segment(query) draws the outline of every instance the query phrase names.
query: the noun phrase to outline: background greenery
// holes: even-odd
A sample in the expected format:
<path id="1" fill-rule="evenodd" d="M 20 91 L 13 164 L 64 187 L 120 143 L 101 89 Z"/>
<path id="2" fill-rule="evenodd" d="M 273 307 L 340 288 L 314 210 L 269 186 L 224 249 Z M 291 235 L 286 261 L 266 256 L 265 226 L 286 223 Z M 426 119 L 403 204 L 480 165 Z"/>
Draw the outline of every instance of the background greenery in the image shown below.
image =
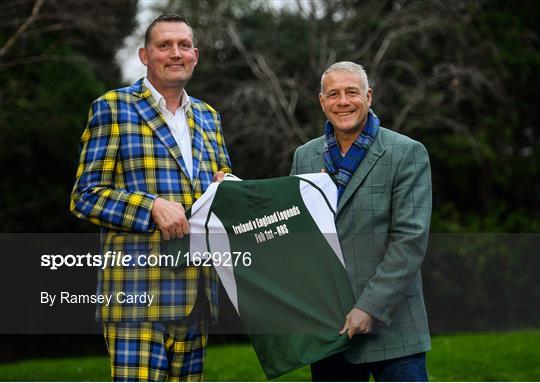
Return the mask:
<path id="1" fill-rule="evenodd" d="M 435 381 L 540 381 L 540 331 L 524 331 L 505 333 L 467 334 L 447 336 L 437 336 L 433 338 L 433 350 L 428 353 L 427 360 L 429 379 Z M 86 358 L 42 359 L 0 365 L 0 381 L 109 381 L 109 372 L 108 359 L 104 357 L 84 357 Z M 264 374 L 250 345 L 234 344 L 233 345 L 213 346 L 208 348 L 204 376 L 206 381 L 266 381 Z M 277 381 L 307 381 L 312 380 L 308 366 L 280 377 Z"/>

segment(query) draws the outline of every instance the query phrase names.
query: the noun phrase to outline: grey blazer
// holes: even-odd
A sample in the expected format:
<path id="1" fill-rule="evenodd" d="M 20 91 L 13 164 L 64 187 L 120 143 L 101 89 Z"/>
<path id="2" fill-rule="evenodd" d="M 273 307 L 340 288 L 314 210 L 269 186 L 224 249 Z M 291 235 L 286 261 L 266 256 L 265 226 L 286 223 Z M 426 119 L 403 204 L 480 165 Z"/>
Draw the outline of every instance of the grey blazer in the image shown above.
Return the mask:
<path id="1" fill-rule="evenodd" d="M 351 363 L 363 363 L 391 359 L 430 350 L 430 337 L 422 290 L 420 267 L 426 252 L 431 214 L 431 180 L 429 160 L 425 147 L 420 143 L 400 134 L 381 127 L 379 132 L 363 161 L 353 175 L 339 202 L 336 213 L 336 225 L 346 265 L 356 300 L 355 306 L 367 312 L 378 321 L 371 335 L 355 335 L 345 356 Z M 294 154 L 292 174 L 298 174 L 318 172 L 325 168 L 323 154 L 325 136 L 315 139 L 298 148 Z"/>

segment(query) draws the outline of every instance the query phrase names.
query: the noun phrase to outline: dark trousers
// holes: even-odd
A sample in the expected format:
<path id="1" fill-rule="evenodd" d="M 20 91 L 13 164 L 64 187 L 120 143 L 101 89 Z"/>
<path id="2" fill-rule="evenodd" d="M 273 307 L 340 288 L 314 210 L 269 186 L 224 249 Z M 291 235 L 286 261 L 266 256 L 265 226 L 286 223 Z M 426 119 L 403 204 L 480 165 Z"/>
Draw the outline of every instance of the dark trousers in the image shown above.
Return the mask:
<path id="1" fill-rule="evenodd" d="M 347 361 L 341 352 L 314 363 L 311 365 L 312 381 L 324 382 L 327 381 L 338 381 L 342 382 L 355 381 L 369 381 L 370 375 L 373 375 L 375 381 L 385 382 L 390 381 L 428 381 L 425 358 L 425 353 L 421 353 L 404 357 L 376 362 L 361 364 L 353 364 Z"/>

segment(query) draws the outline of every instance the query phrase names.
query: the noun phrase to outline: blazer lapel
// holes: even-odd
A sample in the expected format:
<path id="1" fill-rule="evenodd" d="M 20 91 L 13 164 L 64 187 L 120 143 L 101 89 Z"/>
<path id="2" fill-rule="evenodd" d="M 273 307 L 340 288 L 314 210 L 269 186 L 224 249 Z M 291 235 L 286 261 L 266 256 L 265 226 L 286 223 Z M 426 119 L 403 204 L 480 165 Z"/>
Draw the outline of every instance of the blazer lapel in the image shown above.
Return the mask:
<path id="1" fill-rule="evenodd" d="M 197 182 L 200 168 L 200 164 L 202 160 L 203 150 L 203 145 L 204 131 L 203 126 L 204 120 L 201 111 L 193 107 L 193 104 L 189 104 L 191 105 L 186 109 L 186 117 L 187 121 L 190 131 L 192 139 L 193 174 L 192 181 L 192 187 Z"/>
<path id="2" fill-rule="evenodd" d="M 179 148 L 172 134 L 170 129 L 163 118 L 155 101 L 151 95 L 151 92 L 143 86 L 142 81 L 135 84 L 135 92 L 132 93 L 140 98 L 135 103 L 136 108 L 142 118 L 167 149 L 178 165 L 189 180 L 189 174 Z"/>
<path id="3" fill-rule="evenodd" d="M 325 165 L 323 153 L 324 153 L 324 140 L 322 140 L 320 145 L 316 148 L 315 154 L 311 160 L 309 162 L 311 165 L 312 172 L 315 173 L 321 172 L 322 168 L 326 171 L 326 165 Z M 330 175 L 332 179 L 333 179 L 332 175 Z"/>
<path id="4" fill-rule="evenodd" d="M 381 133 L 379 129 L 377 137 L 369 149 L 367 154 L 354 173 L 346 187 L 340 200 L 337 207 L 336 216 L 337 217 L 344 206 L 353 195 L 357 189 L 361 184 L 379 159 L 385 151 L 385 148 L 381 140 Z"/>

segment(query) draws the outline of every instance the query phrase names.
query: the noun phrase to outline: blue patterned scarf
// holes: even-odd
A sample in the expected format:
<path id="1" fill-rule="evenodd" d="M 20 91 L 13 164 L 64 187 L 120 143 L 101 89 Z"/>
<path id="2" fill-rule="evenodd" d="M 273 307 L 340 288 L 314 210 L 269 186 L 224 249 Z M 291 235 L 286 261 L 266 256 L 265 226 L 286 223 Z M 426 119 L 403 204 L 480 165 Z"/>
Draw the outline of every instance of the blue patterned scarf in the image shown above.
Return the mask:
<path id="1" fill-rule="evenodd" d="M 334 128 L 328 120 L 325 125 L 325 132 L 326 140 L 324 148 L 324 159 L 327 170 L 330 174 L 334 176 L 338 187 L 338 202 L 341 197 L 345 189 L 353 174 L 364 158 L 379 130 L 379 119 L 370 108 L 366 123 L 360 134 L 350 147 L 346 154 L 342 156 L 336 139 L 334 133 Z"/>

